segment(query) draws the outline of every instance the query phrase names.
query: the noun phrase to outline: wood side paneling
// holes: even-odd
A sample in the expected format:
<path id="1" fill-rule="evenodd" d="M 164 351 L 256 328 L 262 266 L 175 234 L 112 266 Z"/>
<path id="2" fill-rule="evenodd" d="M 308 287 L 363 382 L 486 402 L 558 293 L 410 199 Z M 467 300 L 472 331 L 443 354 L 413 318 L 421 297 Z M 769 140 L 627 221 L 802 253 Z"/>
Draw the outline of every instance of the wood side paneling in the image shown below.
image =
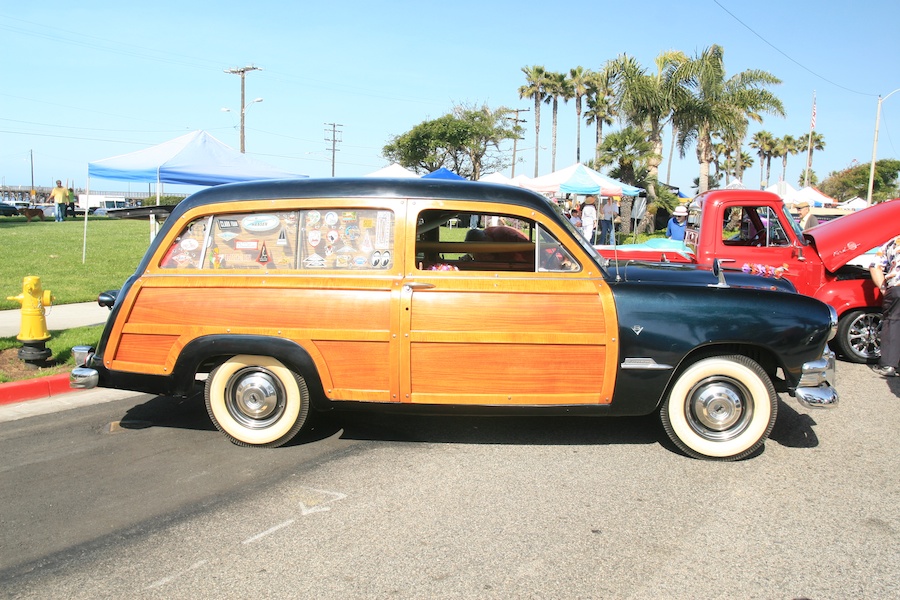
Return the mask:
<path id="1" fill-rule="evenodd" d="M 217 287 L 161 288 L 144 286 L 128 318 L 128 324 L 181 325 L 238 329 L 246 328 L 339 329 L 358 330 L 362 329 L 388 331 L 390 323 L 388 290 L 304 289 L 281 288 L 273 289 L 250 287 Z"/>
<path id="2" fill-rule="evenodd" d="M 317 341 L 315 344 L 328 366 L 333 387 L 337 389 L 376 392 L 386 396 L 390 389 L 390 350 L 389 343 L 359 342 Z M 331 396 L 342 397 L 338 394 L 332 394 L 330 389 L 325 391 Z M 354 393 L 354 399 L 361 399 Z"/>
<path id="3" fill-rule="evenodd" d="M 423 397 L 440 395 L 452 401 L 454 396 L 459 400 L 466 396 L 490 394 L 498 398 L 505 398 L 503 404 L 559 404 L 559 395 L 570 395 L 569 402 L 600 403 L 602 370 L 605 363 L 605 348 L 597 346 L 500 344 L 413 343 L 411 347 L 411 382 L 412 402 L 423 401 Z"/>
<path id="4" fill-rule="evenodd" d="M 521 293 L 486 291 L 474 292 L 444 292 L 438 293 L 424 292 L 412 295 L 412 330 L 467 331 L 486 329 L 495 332 L 603 332 L 605 328 L 603 312 L 597 309 L 597 295 Z M 481 327 L 483 319 L 490 317 L 490 322 Z"/>
<path id="5" fill-rule="evenodd" d="M 178 338 L 177 336 L 165 335 L 124 334 L 116 351 L 115 360 L 120 361 L 162 366 Z"/>

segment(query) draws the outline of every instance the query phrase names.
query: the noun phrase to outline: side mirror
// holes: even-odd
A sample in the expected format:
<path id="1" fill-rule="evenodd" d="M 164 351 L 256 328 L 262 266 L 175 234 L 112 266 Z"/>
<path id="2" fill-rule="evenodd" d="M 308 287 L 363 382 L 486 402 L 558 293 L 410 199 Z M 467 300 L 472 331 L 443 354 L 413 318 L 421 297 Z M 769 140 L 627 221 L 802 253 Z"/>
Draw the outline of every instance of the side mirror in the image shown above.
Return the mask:
<path id="1" fill-rule="evenodd" d="M 98 295 L 98 304 L 112 310 L 118 296 L 119 290 L 108 290 L 110 291 L 103 292 Z"/>

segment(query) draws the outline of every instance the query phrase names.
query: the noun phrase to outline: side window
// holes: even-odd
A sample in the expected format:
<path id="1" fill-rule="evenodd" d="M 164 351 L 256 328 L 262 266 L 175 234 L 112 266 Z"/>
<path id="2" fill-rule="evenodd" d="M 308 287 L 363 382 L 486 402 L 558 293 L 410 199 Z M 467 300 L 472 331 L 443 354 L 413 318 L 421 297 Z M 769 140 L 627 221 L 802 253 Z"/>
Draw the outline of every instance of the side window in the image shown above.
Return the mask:
<path id="1" fill-rule="evenodd" d="M 394 255 L 394 215 L 393 211 L 367 209 L 363 210 L 348 209 L 332 210 L 325 209 L 315 210 L 300 211 L 301 241 L 299 255 L 299 269 L 371 269 L 386 270 L 393 266 Z"/>
<path id="2" fill-rule="evenodd" d="M 501 271 L 524 272 L 547 271 L 574 271 L 580 268 L 571 255 L 561 243 L 534 221 L 509 215 L 463 213 L 444 210 L 431 210 L 421 213 L 417 227 L 416 250 L 416 266 L 421 270 L 460 271 Z"/>
<path id="3" fill-rule="evenodd" d="M 161 268 L 168 269 L 199 269 L 202 265 L 203 250 L 206 243 L 206 235 L 211 217 L 203 217 L 191 221 L 176 238 L 165 254 L 160 264 Z"/>
<path id="4" fill-rule="evenodd" d="M 394 212 L 381 210 L 311 209 L 296 211 L 281 211 L 261 213 L 229 213 L 196 219 L 187 225 L 169 248 L 160 265 L 163 269 L 246 269 L 283 270 L 336 269 L 345 270 L 368 269 L 387 270 L 393 265 L 394 245 Z"/>
<path id="5" fill-rule="evenodd" d="M 296 269 L 297 225 L 298 211 L 282 212 L 216 215 L 213 219 L 203 268 L 222 269 Z"/>
<path id="6" fill-rule="evenodd" d="M 723 224 L 723 242 L 727 245 L 757 246 L 762 247 L 787 245 L 789 240 L 776 213 L 768 207 L 752 206 L 745 207 L 734 207 L 729 210 Z"/>

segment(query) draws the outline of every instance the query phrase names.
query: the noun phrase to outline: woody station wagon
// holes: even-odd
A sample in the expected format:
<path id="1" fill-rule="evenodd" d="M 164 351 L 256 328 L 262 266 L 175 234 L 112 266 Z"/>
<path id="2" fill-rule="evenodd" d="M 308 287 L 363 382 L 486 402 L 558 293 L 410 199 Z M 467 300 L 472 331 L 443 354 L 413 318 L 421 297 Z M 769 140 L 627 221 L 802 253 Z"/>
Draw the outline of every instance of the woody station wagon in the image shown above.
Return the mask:
<path id="1" fill-rule="evenodd" d="M 202 386 L 211 421 L 235 444 L 276 447 L 292 439 L 304 425 L 310 409 L 391 407 L 415 411 L 542 413 L 615 416 L 659 413 L 666 433 L 684 453 L 696 457 L 733 461 L 758 451 L 774 426 L 780 391 L 809 407 L 835 406 L 834 357 L 826 347 L 836 328 L 836 313 L 825 303 L 797 294 L 788 282 L 679 264 L 622 264 L 608 270 L 597 253 L 546 198 L 511 186 L 434 180 L 312 179 L 223 185 L 196 193 L 176 206 L 123 289 L 101 295 L 100 302 L 113 309 L 97 349 L 78 346 L 71 383 L 74 388 L 107 387 L 186 397 Z"/>

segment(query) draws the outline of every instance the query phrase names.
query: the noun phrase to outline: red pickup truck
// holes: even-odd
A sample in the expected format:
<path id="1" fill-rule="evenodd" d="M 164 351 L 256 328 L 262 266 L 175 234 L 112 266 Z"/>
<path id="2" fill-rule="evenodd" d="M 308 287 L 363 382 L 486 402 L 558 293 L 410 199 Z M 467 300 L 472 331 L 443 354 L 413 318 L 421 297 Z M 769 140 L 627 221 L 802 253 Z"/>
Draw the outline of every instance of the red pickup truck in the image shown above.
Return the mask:
<path id="1" fill-rule="evenodd" d="M 888 201 L 825 223 L 804 232 L 792 217 L 780 197 L 769 192 L 746 190 L 713 190 L 700 195 L 692 202 L 684 246 L 654 247 L 650 244 L 597 247 L 598 253 L 612 261 L 688 262 L 711 267 L 714 259 L 718 259 L 723 268 L 782 278 L 791 282 L 801 294 L 812 296 L 833 306 L 840 317 L 838 333 L 832 342 L 837 353 L 850 362 L 862 363 L 874 361 L 880 353 L 881 293 L 873 284 L 866 268 L 847 263 L 900 233 L 900 200 Z"/>

